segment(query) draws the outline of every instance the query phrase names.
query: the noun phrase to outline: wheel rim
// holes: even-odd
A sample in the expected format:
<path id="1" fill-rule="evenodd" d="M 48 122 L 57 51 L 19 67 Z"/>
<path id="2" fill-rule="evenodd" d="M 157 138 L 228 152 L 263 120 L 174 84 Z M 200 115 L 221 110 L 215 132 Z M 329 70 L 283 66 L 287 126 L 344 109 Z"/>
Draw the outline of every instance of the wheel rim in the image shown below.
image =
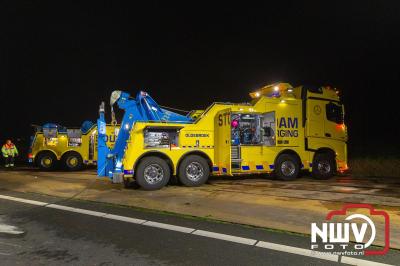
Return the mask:
<path id="1" fill-rule="evenodd" d="M 195 182 L 199 180 L 203 177 L 204 173 L 204 171 L 203 167 L 200 163 L 196 162 L 191 162 L 186 168 L 186 175 L 188 178 L 190 180 Z"/>
<path id="2" fill-rule="evenodd" d="M 164 177 L 164 172 L 161 166 L 157 164 L 149 164 L 144 170 L 144 177 L 147 183 L 151 184 L 155 184 L 161 181 Z"/>
<path id="3" fill-rule="evenodd" d="M 284 161 L 281 166 L 281 171 L 283 175 L 287 176 L 291 176 L 295 173 L 296 169 L 296 168 L 295 164 L 291 161 Z"/>
<path id="4" fill-rule="evenodd" d="M 319 161 L 317 167 L 318 167 L 318 171 L 323 174 L 329 174 L 331 170 L 331 167 L 329 162 L 327 161 Z"/>
<path id="5" fill-rule="evenodd" d="M 69 159 L 68 157 L 67 163 L 69 167 L 76 167 L 78 164 L 78 159 L 75 157 L 70 157 Z"/>
<path id="6" fill-rule="evenodd" d="M 52 162 L 52 159 L 49 157 L 43 157 L 41 161 L 41 164 L 42 166 L 47 168 L 51 166 Z"/>

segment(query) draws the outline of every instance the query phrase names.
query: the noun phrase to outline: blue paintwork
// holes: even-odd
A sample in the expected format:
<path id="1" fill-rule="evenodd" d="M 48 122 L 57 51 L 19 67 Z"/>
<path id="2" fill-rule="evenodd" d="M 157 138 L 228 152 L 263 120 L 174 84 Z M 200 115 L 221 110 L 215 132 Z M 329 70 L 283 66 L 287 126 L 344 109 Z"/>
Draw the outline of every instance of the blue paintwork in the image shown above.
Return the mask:
<path id="1" fill-rule="evenodd" d="M 171 112 L 162 108 L 145 92 L 140 91 L 137 95 L 135 99 L 131 98 L 129 93 L 123 91 L 117 102 L 119 108 L 125 111 L 116 140 L 114 147 L 110 150 L 107 146 L 105 141 L 106 133 L 104 112 L 100 112 L 98 122 L 98 165 L 97 169 L 98 176 L 107 176 L 112 177 L 113 173 L 123 173 L 124 169 L 123 168 L 122 161 L 125 151 L 127 140 L 129 139 L 130 131 L 136 121 L 148 121 L 163 122 L 165 121 L 179 123 L 191 123 L 192 119 L 186 116 Z"/>
<path id="2" fill-rule="evenodd" d="M 95 124 L 91 121 L 87 120 L 83 122 L 81 128 L 82 133 L 85 134 L 89 132 L 91 128 L 92 129 L 94 125 Z"/>
<path id="3" fill-rule="evenodd" d="M 67 133 L 67 128 L 58 124 L 52 123 L 47 123 L 42 126 L 43 129 L 57 129 L 58 133 Z"/>

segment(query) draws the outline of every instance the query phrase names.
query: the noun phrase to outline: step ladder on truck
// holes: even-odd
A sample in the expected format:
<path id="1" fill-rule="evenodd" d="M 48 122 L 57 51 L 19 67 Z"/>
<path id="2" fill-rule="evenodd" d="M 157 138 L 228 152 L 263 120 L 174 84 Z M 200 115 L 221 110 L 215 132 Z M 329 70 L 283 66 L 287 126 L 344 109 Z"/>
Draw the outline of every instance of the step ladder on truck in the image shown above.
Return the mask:
<path id="1" fill-rule="evenodd" d="M 313 177 L 319 179 L 328 179 L 338 171 L 342 172 L 347 170 L 347 129 L 344 123 L 344 109 L 336 90 L 329 87 L 292 86 L 287 83 L 277 83 L 263 87 L 249 94 L 253 101 L 249 103 L 214 103 L 205 110 L 190 112 L 186 116 L 173 113 L 159 107 L 153 99 L 144 92 L 140 92 L 134 101 L 128 93 L 120 92 L 113 93 L 111 103 L 112 107 L 116 101 L 125 112 L 114 148 L 109 150 L 100 140 L 104 134 L 104 106 L 100 110 L 99 127 L 98 175 L 112 177 L 116 180 L 121 179 L 127 186 L 135 180 L 143 189 L 152 190 L 162 188 L 172 175 L 176 175 L 181 183 L 187 186 L 197 186 L 205 183 L 210 175 L 233 175 L 274 173 L 277 178 L 284 180 L 295 180 L 302 170 L 311 171 Z"/>

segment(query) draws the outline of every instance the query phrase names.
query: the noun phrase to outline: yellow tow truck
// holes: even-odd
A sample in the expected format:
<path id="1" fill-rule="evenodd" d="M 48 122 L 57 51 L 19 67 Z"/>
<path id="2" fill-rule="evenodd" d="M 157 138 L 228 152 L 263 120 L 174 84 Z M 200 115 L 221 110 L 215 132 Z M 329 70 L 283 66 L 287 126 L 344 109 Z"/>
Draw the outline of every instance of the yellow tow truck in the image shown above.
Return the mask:
<path id="1" fill-rule="evenodd" d="M 194 115 L 192 121 L 183 123 L 167 121 L 136 121 L 130 125 L 128 119 L 117 138 L 125 132 L 126 139 L 121 161 L 116 160 L 118 167 L 107 165 L 109 176 L 121 175 L 126 186 L 135 180 L 142 188 L 150 190 L 159 189 L 167 183 L 171 175 L 176 175 L 183 184 L 189 186 L 197 186 L 205 183 L 210 175 L 232 175 L 273 173 L 282 180 L 292 180 L 298 177 L 301 170 L 309 170 L 316 179 L 328 179 L 338 171 L 342 172 L 347 170 L 347 129 L 344 123 L 344 108 L 340 101 L 337 90 L 326 87 L 312 87 L 302 86 L 294 87 L 287 83 L 278 83 L 263 87 L 251 93 L 252 102 L 248 103 L 214 103 L 205 110 L 189 113 L 187 117 Z M 121 98 L 121 105 L 126 103 L 127 99 Z"/>
<path id="2" fill-rule="evenodd" d="M 33 164 L 44 170 L 52 170 L 60 166 L 67 170 L 72 171 L 80 170 L 85 165 L 96 165 L 97 161 L 97 126 L 89 121 L 85 121 L 81 128 L 67 128 L 57 124 L 49 123 L 42 126 L 35 126 L 35 134 L 31 138 L 31 143 L 28 155 L 28 161 Z M 111 148 L 115 142 L 115 139 L 119 129 L 118 125 L 106 125 L 107 136 L 106 139 L 107 146 Z"/>

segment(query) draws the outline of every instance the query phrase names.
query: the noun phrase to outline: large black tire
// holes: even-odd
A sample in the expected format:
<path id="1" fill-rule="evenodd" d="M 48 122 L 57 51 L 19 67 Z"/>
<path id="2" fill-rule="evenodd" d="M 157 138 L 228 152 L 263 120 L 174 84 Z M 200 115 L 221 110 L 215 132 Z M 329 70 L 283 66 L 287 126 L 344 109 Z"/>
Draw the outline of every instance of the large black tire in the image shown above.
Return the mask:
<path id="1" fill-rule="evenodd" d="M 57 165 L 58 162 L 56 157 L 52 152 L 46 151 L 42 151 L 44 152 L 39 153 L 35 159 L 36 164 L 41 170 L 50 171 L 55 169 Z"/>
<path id="2" fill-rule="evenodd" d="M 203 157 L 196 155 L 189 155 L 181 162 L 179 167 L 178 172 L 179 181 L 186 186 L 194 187 L 195 186 L 199 186 L 205 183 L 208 179 L 210 174 L 210 170 L 207 161 Z"/>
<path id="3" fill-rule="evenodd" d="M 330 178 L 334 176 L 336 172 L 336 164 L 335 159 L 333 155 L 329 153 L 319 153 L 315 154 L 312 166 L 312 174 L 313 178 L 321 180 L 325 180 Z"/>
<path id="4" fill-rule="evenodd" d="M 274 173 L 276 177 L 282 180 L 289 181 L 296 179 L 298 177 L 300 170 L 300 163 L 298 159 L 295 155 L 291 154 L 282 154 L 276 159 Z"/>
<path id="5" fill-rule="evenodd" d="M 76 171 L 82 169 L 83 165 L 83 160 L 80 154 L 76 152 L 67 152 L 67 153 L 63 155 L 61 160 L 62 162 L 63 167 L 68 171 Z"/>
<path id="6" fill-rule="evenodd" d="M 160 189 L 165 186 L 168 182 L 170 178 L 170 169 L 167 163 L 164 159 L 154 156 L 150 156 L 144 158 L 140 161 L 135 174 L 136 180 L 140 187 L 141 187 L 145 190 L 156 190 Z"/>

